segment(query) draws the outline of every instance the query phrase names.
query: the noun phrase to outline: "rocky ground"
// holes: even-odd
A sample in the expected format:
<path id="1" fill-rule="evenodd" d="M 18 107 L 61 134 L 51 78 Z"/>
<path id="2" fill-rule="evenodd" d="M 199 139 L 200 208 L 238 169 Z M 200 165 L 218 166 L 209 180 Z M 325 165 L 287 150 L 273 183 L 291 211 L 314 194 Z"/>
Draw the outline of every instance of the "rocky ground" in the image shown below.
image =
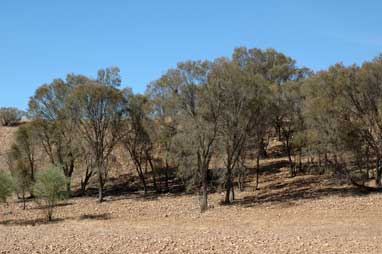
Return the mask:
<path id="1" fill-rule="evenodd" d="M 211 209 L 201 215 L 198 209 L 198 202 L 196 196 L 170 194 L 158 196 L 154 195 L 144 196 L 138 193 L 108 197 L 106 202 L 99 204 L 94 197 L 78 198 L 71 199 L 56 209 L 55 222 L 47 223 L 43 213 L 33 202 L 29 202 L 24 212 L 20 203 L 13 202 L 0 206 L 0 253 L 192 253 L 382 253 L 382 194 L 364 194 L 347 186 L 332 182 L 331 177 L 317 176 L 300 176 L 293 178 L 286 178 L 286 168 L 281 168 L 271 174 L 261 174 L 260 190 L 255 192 L 248 188 L 246 192 L 237 192 L 237 199 L 233 205 L 223 206 L 218 203 L 224 195 L 218 192 L 210 196 Z"/>

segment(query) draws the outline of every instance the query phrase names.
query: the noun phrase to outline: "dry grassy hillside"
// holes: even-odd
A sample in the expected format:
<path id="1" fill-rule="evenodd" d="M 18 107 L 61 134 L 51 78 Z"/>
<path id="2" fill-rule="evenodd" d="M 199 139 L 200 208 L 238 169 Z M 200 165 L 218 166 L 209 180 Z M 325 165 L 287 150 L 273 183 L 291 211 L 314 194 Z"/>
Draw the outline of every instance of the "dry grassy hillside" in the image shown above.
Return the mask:
<path id="1" fill-rule="evenodd" d="M 7 168 L 7 161 L 6 163 L 7 157 L 7 153 L 9 150 L 13 142 L 15 133 L 16 132 L 18 127 L 1 127 L 0 125 L 0 170 L 8 169 Z"/>

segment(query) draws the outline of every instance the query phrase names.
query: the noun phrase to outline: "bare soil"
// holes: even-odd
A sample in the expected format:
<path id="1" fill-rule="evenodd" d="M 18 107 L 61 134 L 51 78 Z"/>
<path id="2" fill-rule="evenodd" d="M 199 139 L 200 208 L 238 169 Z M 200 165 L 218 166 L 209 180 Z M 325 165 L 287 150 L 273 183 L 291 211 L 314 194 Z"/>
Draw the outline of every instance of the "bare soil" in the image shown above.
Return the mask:
<path id="1" fill-rule="evenodd" d="M 210 195 L 211 209 L 202 214 L 199 212 L 197 196 L 181 194 L 145 195 L 137 193 L 109 196 L 106 202 L 98 204 L 95 197 L 74 198 L 57 207 L 54 215 L 56 220 L 48 224 L 42 211 L 34 202 L 28 202 L 26 211 L 22 210 L 22 204 L 14 200 L 7 205 L 0 205 L 0 253 L 184 253 L 382 253 L 382 194 L 365 194 L 351 187 L 334 182 L 332 177 L 318 175 L 298 176 L 294 178 L 288 178 L 284 161 L 264 161 L 264 170 L 260 177 L 260 190 L 252 191 L 252 174 L 249 178 L 246 192 L 236 192 L 237 198 L 234 204 L 227 206 L 219 205 L 224 193 L 217 193 Z"/>

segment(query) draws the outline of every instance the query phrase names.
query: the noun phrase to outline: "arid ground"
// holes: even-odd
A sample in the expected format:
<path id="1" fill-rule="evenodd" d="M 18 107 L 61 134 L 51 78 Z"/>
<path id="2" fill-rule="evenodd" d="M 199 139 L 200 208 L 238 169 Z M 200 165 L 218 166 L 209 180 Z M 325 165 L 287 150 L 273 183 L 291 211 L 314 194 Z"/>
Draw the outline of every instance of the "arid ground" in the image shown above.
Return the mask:
<path id="1" fill-rule="evenodd" d="M 106 202 L 98 204 L 95 197 L 72 198 L 67 203 L 57 207 L 54 222 L 47 224 L 43 212 L 33 202 L 29 202 L 24 212 L 20 203 L 11 202 L 7 205 L 0 205 L 0 253 L 229 253 L 382 253 L 382 213 L 380 208 L 382 204 L 382 196 L 378 194 L 365 194 L 345 185 L 341 185 L 324 176 L 302 176 L 286 179 L 286 167 L 270 168 L 272 174 L 262 173 L 260 191 L 237 192 L 237 200 L 233 205 L 225 206 L 218 204 L 224 194 L 216 193 L 210 196 L 211 209 L 200 215 L 197 197 L 183 194 L 144 195 L 137 193 L 109 196 Z"/>

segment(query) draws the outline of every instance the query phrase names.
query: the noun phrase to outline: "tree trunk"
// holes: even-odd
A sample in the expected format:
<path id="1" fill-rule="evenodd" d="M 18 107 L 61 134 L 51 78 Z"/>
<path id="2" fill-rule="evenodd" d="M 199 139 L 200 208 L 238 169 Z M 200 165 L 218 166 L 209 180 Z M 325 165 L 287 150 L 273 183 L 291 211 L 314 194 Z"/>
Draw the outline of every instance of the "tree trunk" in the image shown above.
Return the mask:
<path id="1" fill-rule="evenodd" d="M 23 206 L 23 210 L 27 209 L 26 208 L 26 202 L 25 191 L 23 191 L 22 196 Z"/>
<path id="2" fill-rule="evenodd" d="M 88 185 L 91 178 L 93 174 L 93 171 L 88 172 L 90 171 L 89 170 L 87 167 L 85 174 L 85 178 L 82 180 L 81 178 L 81 194 L 83 195 L 85 194 L 87 185 Z"/>
<path id="3" fill-rule="evenodd" d="M 68 177 L 68 182 L 66 184 L 66 189 L 67 193 L 69 196 L 70 198 L 71 194 L 71 178 Z"/>
<path id="4" fill-rule="evenodd" d="M 381 166 L 381 159 L 379 158 L 377 158 L 376 172 L 375 177 L 375 181 L 377 186 L 381 186 L 381 177 L 382 173 Z"/>
<path id="5" fill-rule="evenodd" d="M 320 172 L 321 174 L 325 173 L 328 169 L 328 164 L 329 166 L 328 161 L 328 156 L 326 152 L 324 155 L 324 172 Z"/>
<path id="6" fill-rule="evenodd" d="M 207 210 L 208 208 L 208 169 L 204 168 L 202 170 L 202 195 L 200 200 L 200 204 L 201 212 L 203 212 Z"/>
<path id="7" fill-rule="evenodd" d="M 34 184 L 35 181 L 35 177 L 34 170 L 35 169 L 31 168 L 31 180 Z"/>
<path id="8" fill-rule="evenodd" d="M 258 186 L 259 184 L 259 178 L 260 162 L 260 154 L 258 153 L 256 160 L 256 181 L 255 190 L 259 190 Z"/>
<path id="9" fill-rule="evenodd" d="M 292 178 L 293 177 L 295 176 L 295 171 L 292 158 L 291 155 L 291 149 L 289 141 L 289 138 L 287 138 L 286 142 L 286 146 L 288 158 L 290 170 L 290 174 Z"/>
<path id="10" fill-rule="evenodd" d="M 234 200 L 233 186 L 232 177 L 232 169 L 229 167 L 227 168 L 226 179 L 225 187 L 226 191 L 225 199 L 224 203 L 228 204 L 231 203 L 231 199 Z M 231 195 L 232 193 L 232 197 Z"/>
<path id="11" fill-rule="evenodd" d="M 278 136 L 278 140 L 281 141 L 282 139 L 281 127 L 280 124 L 277 123 L 276 127 L 276 131 Z"/>
<path id="12" fill-rule="evenodd" d="M 299 172 L 302 173 L 303 173 L 302 160 L 302 151 L 300 148 L 299 155 Z"/>
<path id="13" fill-rule="evenodd" d="M 53 217 L 53 210 L 52 212 L 53 208 L 49 208 L 48 215 L 48 221 L 52 221 Z"/>
<path id="14" fill-rule="evenodd" d="M 103 202 L 104 195 L 103 194 L 104 180 L 102 176 L 102 171 L 101 167 L 98 167 L 99 183 L 99 191 L 98 200 L 100 203 Z"/>
<path id="15" fill-rule="evenodd" d="M 165 184 L 166 192 L 169 192 L 169 173 L 168 175 L 169 167 L 168 163 L 166 160 L 166 164 L 165 177 Z"/>
<path id="16" fill-rule="evenodd" d="M 144 194 L 147 194 L 147 186 L 145 178 L 142 172 L 139 176 L 140 176 L 141 181 L 143 185 L 144 190 Z"/>
<path id="17" fill-rule="evenodd" d="M 143 186 L 144 190 L 144 194 L 147 194 L 147 186 L 144 172 L 142 168 L 141 162 L 137 159 L 135 159 L 136 170 L 138 174 L 140 180 Z"/>
<path id="18" fill-rule="evenodd" d="M 156 182 L 156 177 L 154 172 L 152 172 L 153 184 L 153 186 L 156 192 L 159 193 L 158 186 Z"/>
<path id="19" fill-rule="evenodd" d="M 103 192 L 103 187 L 101 183 L 99 186 L 99 189 L 98 200 L 100 203 L 103 202 L 103 197 L 104 199 Z"/>
<path id="20" fill-rule="evenodd" d="M 370 156 L 369 147 L 367 147 L 366 154 L 366 169 L 367 181 L 369 180 L 370 176 L 369 177 L 370 165 Z"/>
<path id="21" fill-rule="evenodd" d="M 151 170 L 153 181 L 153 186 L 156 192 L 158 193 L 160 192 L 158 188 L 156 177 L 156 172 L 153 164 L 151 160 L 152 159 L 148 159 L 148 160 Z"/>
<path id="22" fill-rule="evenodd" d="M 267 158 L 268 156 L 266 146 L 264 142 L 264 138 L 261 138 L 260 143 L 259 149 L 261 150 L 259 152 L 263 158 Z"/>
<path id="23" fill-rule="evenodd" d="M 244 174 L 241 172 L 239 172 L 238 177 L 238 187 L 241 192 L 244 190 L 244 182 L 243 184 L 244 180 Z"/>

